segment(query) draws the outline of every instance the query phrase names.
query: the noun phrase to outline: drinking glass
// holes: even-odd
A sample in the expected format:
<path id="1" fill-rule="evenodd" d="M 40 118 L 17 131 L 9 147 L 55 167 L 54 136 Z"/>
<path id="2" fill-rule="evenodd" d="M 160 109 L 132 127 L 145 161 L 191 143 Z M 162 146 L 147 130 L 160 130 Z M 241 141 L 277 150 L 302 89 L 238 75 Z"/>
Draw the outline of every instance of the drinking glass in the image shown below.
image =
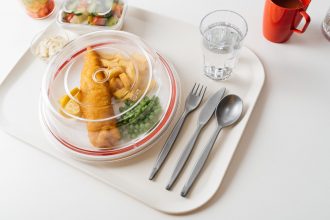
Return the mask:
<path id="1" fill-rule="evenodd" d="M 206 15 L 202 20 L 200 24 L 200 31 L 202 35 L 203 45 L 204 67 L 204 72 L 206 76 L 216 80 L 225 80 L 230 77 L 234 68 L 238 61 L 238 54 L 242 44 L 242 42 L 246 35 L 248 28 L 245 19 L 239 14 L 235 12 L 227 10 L 216 10 Z"/>
<path id="2" fill-rule="evenodd" d="M 329 8 L 322 24 L 322 29 L 325 36 L 329 41 L 330 39 L 330 8 Z"/>

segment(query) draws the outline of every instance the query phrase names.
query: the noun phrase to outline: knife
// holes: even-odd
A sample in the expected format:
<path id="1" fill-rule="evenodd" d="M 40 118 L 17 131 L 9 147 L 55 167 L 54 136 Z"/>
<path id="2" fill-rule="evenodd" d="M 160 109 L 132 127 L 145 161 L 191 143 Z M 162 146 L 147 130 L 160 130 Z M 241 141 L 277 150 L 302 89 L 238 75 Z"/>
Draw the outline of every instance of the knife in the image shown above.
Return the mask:
<path id="1" fill-rule="evenodd" d="M 226 89 L 227 88 L 223 88 L 219 90 L 212 96 L 212 97 L 208 99 L 200 113 L 198 120 L 197 127 L 193 135 L 183 151 L 178 161 L 167 186 L 166 187 L 167 190 L 170 190 L 178 176 L 181 172 L 192 151 L 198 136 L 202 128 L 205 126 L 212 116 L 216 108 L 223 97 L 225 93 Z"/>

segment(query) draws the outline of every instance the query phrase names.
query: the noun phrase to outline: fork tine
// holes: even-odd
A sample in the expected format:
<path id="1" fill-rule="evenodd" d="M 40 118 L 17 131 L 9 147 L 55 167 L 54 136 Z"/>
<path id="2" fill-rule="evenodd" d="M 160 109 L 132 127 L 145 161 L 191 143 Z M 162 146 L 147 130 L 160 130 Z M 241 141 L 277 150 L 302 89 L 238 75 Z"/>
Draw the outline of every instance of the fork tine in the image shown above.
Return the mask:
<path id="1" fill-rule="evenodd" d="M 194 89 L 196 85 L 196 83 L 195 83 L 191 91 L 191 94 L 193 94 Z"/>
<path id="2" fill-rule="evenodd" d="M 199 92 L 198 96 L 201 96 L 204 86 L 202 86 Z"/>
<path id="3" fill-rule="evenodd" d="M 204 93 L 203 91 L 202 97 L 204 97 L 207 87 L 205 85 Z"/>
<path id="4" fill-rule="evenodd" d="M 196 96 L 197 96 L 199 87 L 200 87 L 200 84 L 198 84 L 196 89 L 195 90 L 193 94 Z"/>

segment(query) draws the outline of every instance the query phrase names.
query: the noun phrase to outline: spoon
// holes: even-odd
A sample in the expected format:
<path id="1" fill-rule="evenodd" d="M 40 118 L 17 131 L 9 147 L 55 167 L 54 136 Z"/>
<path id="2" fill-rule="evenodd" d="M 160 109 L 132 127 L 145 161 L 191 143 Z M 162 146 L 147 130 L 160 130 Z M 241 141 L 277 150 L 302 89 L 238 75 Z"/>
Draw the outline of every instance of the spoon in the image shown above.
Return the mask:
<path id="1" fill-rule="evenodd" d="M 184 186 L 181 192 L 181 196 L 184 197 L 188 194 L 189 191 L 203 167 L 211 151 L 216 140 L 218 135 L 222 129 L 231 125 L 238 121 L 241 115 L 243 108 L 243 102 L 239 96 L 233 95 L 228 95 L 221 100 L 215 112 L 215 117 L 216 115 L 218 125 L 209 142 L 204 149 L 200 157 L 195 165 L 193 170 L 188 180 Z"/>

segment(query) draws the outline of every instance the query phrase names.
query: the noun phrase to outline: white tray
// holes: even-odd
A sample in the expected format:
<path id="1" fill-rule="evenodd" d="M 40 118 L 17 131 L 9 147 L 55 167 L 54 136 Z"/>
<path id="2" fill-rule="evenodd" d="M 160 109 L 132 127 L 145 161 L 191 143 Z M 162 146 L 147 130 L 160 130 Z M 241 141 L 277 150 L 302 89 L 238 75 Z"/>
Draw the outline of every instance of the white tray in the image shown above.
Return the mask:
<path id="1" fill-rule="evenodd" d="M 148 151 L 132 159 L 115 163 L 101 163 L 95 164 L 78 161 L 56 150 L 44 136 L 38 118 L 38 100 L 41 81 L 46 65 L 32 56 L 29 51 L 25 53 L 0 86 L 0 126 L 7 132 L 16 138 L 110 185 L 153 208 L 163 212 L 175 214 L 189 212 L 203 205 L 212 197 L 219 187 L 239 142 L 263 85 L 265 76 L 262 64 L 254 53 L 243 47 L 239 64 L 232 77 L 229 81 L 223 82 L 212 81 L 202 74 L 202 61 L 200 43 L 200 35 L 197 27 L 150 12 L 130 7 L 127 15 L 124 30 L 134 33 L 140 36 L 163 55 L 171 60 L 178 72 L 182 87 L 182 94 L 181 101 L 184 101 L 194 82 L 200 82 L 208 86 L 205 100 L 221 87 L 226 86 L 229 92 L 241 96 L 244 102 L 244 116 L 235 127 L 223 130 L 218 139 L 202 174 L 194 186 L 187 198 L 181 198 L 180 192 L 196 160 L 216 125 L 216 121 L 212 119 L 202 132 L 184 172 L 172 191 L 167 191 L 165 187 L 176 162 L 188 139 L 196 122 L 200 108 L 189 116 L 177 141 L 167 161 L 154 181 L 149 181 L 148 179 L 152 166 L 174 123 L 170 127 L 157 144 Z M 183 110 L 181 105 L 179 112 Z"/>

